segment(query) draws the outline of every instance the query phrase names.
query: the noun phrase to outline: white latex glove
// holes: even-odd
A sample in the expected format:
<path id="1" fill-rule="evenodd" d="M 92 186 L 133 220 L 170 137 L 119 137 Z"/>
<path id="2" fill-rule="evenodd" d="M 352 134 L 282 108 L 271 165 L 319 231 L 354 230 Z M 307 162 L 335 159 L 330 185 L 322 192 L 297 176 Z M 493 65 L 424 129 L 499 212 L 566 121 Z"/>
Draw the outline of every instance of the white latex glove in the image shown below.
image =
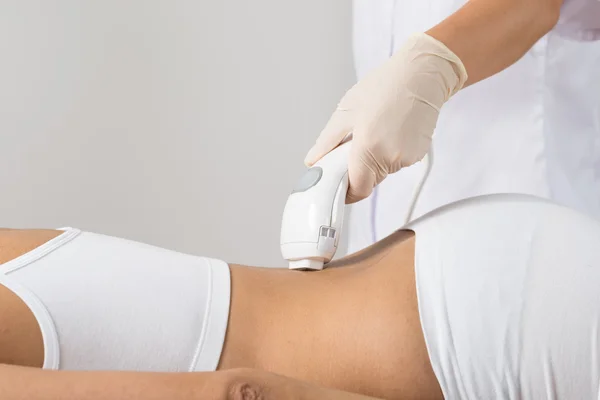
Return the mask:
<path id="1" fill-rule="evenodd" d="M 338 145 L 349 133 L 353 136 L 349 161 L 349 188 L 346 203 L 353 203 L 368 197 L 372 191 L 386 176 L 421 160 L 428 152 L 441 107 L 452 95 L 462 88 L 467 79 L 467 72 L 461 60 L 441 42 L 424 33 L 411 36 L 403 47 L 381 66 L 370 73 L 347 92 L 340 102 L 327 125 L 306 157 L 305 164 L 311 166 Z"/>

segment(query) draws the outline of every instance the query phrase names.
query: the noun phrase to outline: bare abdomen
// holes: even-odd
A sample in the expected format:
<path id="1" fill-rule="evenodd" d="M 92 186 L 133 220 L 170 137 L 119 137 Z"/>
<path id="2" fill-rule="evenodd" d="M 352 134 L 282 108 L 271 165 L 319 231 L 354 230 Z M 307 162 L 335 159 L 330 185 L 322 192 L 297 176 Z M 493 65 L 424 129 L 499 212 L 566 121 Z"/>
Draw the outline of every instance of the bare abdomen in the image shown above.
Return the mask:
<path id="1" fill-rule="evenodd" d="M 329 387 L 385 398 L 417 399 L 442 398 L 441 393 L 430 364 L 420 324 L 417 302 L 414 272 L 414 241 L 411 234 L 403 234 L 358 255 L 341 261 L 344 267 L 309 273 L 281 270 L 260 269 L 232 266 L 232 302 L 229 328 L 220 368 L 248 367 L 262 369 Z"/>

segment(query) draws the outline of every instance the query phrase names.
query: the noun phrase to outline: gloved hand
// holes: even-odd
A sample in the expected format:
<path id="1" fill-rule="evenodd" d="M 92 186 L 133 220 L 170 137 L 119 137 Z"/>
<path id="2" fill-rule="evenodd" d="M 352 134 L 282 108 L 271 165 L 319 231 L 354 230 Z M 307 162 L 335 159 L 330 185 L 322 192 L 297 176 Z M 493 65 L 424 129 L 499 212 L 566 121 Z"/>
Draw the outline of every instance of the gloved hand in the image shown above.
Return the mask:
<path id="1" fill-rule="evenodd" d="M 421 160 L 428 152 L 441 107 L 455 93 L 462 88 L 467 79 L 467 72 L 460 59 L 442 43 L 425 33 L 412 35 L 405 45 L 380 67 L 375 69 L 348 91 L 342 99 L 327 125 L 306 157 L 305 164 L 311 166 L 339 144 L 349 133 L 353 136 L 349 161 L 349 189 L 346 201 L 352 203 L 368 197 L 372 191 L 386 176 Z"/>

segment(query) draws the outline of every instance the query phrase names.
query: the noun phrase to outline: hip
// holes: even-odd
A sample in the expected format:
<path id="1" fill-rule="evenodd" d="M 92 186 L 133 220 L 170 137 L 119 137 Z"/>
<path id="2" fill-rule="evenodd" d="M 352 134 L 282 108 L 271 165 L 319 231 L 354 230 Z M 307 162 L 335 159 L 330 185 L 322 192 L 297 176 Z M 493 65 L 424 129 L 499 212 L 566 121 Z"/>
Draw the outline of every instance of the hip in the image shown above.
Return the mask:
<path id="1" fill-rule="evenodd" d="M 600 345 L 597 327 L 600 322 L 600 231 L 599 223 L 574 211 L 528 196 L 485 196 L 456 203 L 438 210 L 414 222 L 408 227 L 416 232 L 416 278 L 421 320 L 432 365 L 446 398 L 475 399 L 485 398 L 524 399 L 551 398 L 596 398 L 598 394 L 600 363 L 597 350 Z"/>

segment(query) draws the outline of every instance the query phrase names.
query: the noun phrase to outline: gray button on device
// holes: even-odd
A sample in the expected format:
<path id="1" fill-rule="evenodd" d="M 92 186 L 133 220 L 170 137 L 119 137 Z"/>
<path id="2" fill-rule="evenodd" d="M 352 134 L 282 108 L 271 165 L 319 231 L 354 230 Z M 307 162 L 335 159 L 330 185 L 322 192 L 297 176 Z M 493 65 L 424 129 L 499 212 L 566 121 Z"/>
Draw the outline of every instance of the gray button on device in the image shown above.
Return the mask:
<path id="1" fill-rule="evenodd" d="M 308 170 L 299 180 L 293 189 L 292 193 L 302 192 L 307 190 L 311 188 L 317 184 L 320 180 L 323 172 L 321 167 L 313 167 Z"/>

